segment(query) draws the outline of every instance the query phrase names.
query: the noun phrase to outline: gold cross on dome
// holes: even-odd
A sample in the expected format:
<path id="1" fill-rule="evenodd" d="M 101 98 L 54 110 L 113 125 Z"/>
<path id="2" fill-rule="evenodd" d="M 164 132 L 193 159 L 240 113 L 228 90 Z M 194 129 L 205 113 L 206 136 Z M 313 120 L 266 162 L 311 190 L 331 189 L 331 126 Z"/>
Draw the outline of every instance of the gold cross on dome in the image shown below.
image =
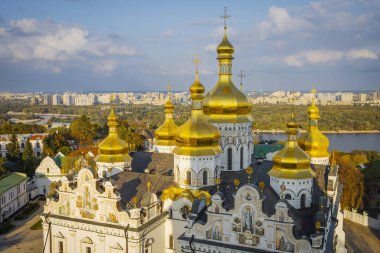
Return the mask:
<path id="1" fill-rule="evenodd" d="M 169 84 L 168 83 L 167 88 L 168 93 L 172 92 L 171 91 L 172 86 Z"/>
<path id="2" fill-rule="evenodd" d="M 198 70 L 199 64 L 201 61 L 198 56 L 198 54 L 196 54 L 195 57 L 196 58 L 192 61 L 195 65 L 196 70 L 196 74 L 198 77 Z"/>
<path id="3" fill-rule="evenodd" d="M 224 19 L 224 28 L 226 31 L 227 27 L 227 19 L 231 17 L 228 15 L 227 14 L 227 7 L 225 7 L 224 10 L 224 16 L 221 16 L 221 19 Z"/>
<path id="4" fill-rule="evenodd" d="M 316 102 L 315 101 L 315 99 L 317 91 L 315 88 L 315 85 L 313 85 L 313 89 L 309 91 L 313 94 L 312 97 L 312 103 Z"/>
<path id="5" fill-rule="evenodd" d="M 238 74 L 238 76 L 240 79 L 240 88 L 242 92 L 243 86 L 243 78 L 247 77 L 246 76 L 243 72 L 243 69 L 242 71 L 241 69 L 240 74 Z"/>
<path id="6" fill-rule="evenodd" d="M 313 89 L 309 91 L 312 93 L 315 94 L 318 92 L 315 88 L 315 85 L 313 85 Z"/>

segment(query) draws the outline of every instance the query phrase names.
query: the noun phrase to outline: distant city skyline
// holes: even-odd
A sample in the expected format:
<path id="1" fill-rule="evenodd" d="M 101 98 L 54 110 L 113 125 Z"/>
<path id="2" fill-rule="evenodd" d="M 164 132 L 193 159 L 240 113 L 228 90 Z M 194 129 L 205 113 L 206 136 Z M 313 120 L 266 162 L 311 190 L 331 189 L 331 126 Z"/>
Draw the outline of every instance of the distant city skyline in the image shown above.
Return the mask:
<path id="1" fill-rule="evenodd" d="M 226 5 L 231 17 L 228 21 L 228 32 L 230 41 L 235 47 L 235 59 L 233 63 L 234 82 L 238 87 L 240 80 L 237 76 L 241 69 L 245 72 L 244 91 L 309 90 L 314 83 L 320 91 L 371 91 L 380 86 L 380 2 L 372 0 L 290 1 L 151 1 L 132 2 L 116 0 L 111 2 L 101 1 L 46 1 L 6 0 L 0 2 L 0 91 L 21 92 L 56 92 L 73 91 L 96 92 L 165 91 L 169 82 L 176 91 L 186 91 L 194 79 L 193 57 L 197 52 L 202 60 L 200 67 L 200 77 L 208 92 L 217 80 L 216 45 L 222 40 L 223 24 L 220 18 Z"/>

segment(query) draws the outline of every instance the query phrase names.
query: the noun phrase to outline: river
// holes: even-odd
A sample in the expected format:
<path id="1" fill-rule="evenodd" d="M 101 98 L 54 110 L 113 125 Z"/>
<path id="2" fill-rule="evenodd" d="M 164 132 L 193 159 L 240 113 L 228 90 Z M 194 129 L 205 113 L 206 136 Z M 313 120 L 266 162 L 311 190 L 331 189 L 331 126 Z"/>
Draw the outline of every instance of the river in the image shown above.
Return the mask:
<path id="1" fill-rule="evenodd" d="M 370 133 L 366 134 L 326 134 L 330 141 L 329 150 L 339 150 L 345 152 L 349 152 L 354 149 L 367 150 L 375 150 L 380 152 L 380 133 Z M 282 133 L 255 133 L 258 137 L 259 140 L 286 140 L 287 138 L 286 134 Z"/>

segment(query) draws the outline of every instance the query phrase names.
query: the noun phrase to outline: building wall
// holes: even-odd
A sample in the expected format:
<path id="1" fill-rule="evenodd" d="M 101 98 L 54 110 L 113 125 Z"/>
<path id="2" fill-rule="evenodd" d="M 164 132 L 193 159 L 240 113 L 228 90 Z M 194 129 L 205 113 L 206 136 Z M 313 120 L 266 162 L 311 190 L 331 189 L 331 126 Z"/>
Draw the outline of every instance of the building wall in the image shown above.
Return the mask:
<path id="1" fill-rule="evenodd" d="M 246 169 L 251 163 L 251 156 L 253 153 L 254 144 L 253 146 L 252 122 L 248 122 L 244 123 L 213 123 L 213 125 L 219 129 L 221 135 L 220 144 L 223 150 L 221 162 L 222 170 L 229 170 L 228 161 L 228 149 L 231 148 L 232 152 L 232 170 L 236 171 L 242 169 Z M 241 150 L 239 149 L 243 149 L 243 163 L 241 167 Z"/>
<path id="2" fill-rule="evenodd" d="M 16 185 L 0 195 L 0 223 L 3 222 L 3 219 L 6 219 L 16 212 L 25 205 L 29 202 L 29 197 L 27 193 L 27 179 L 23 180 L 20 184 Z"/>
<path id="3" fill-rule="evenodd" d="M 313 183 L 313 178 L 300 180 L 294 179 L 285 179 L 273 177 L 271 175 L 270 180 L 270 185 L 277 194 L 288 200 L 289 204 L 298 209 L 301 208 L 301 197 L 304 193 L 305 197 L 305 207 L 310 207 L 311 203 L 311 194 Z M 281 190 L 281 185 L 285 185 L 285 190 Z M 289 200 L 285 197 L 290 194 L 291 198 Z"/>

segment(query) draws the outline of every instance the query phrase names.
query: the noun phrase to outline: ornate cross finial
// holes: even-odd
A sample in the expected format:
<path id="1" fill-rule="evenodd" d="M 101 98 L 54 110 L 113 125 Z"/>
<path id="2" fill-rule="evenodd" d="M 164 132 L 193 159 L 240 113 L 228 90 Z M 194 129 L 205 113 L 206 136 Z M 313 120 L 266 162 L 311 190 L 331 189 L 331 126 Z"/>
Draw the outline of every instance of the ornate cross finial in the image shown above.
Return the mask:
<path id="1" fill-rule="evenodd" d="M 168 94 L 169 93 L 171 92 L 171 88 L 172 88 L 171 84 L 168 84 L 167 87 Z"/>
<path id="2" fill-rule="evenodd" d="M 198 71 L 199 64 L 201 61 L 198 56 L 198 53 L 197 55 L 196 53 L 195 58 L 192 62 L 195 64 L 196 72 L 196 78 L 198 81 L 199 69 Z"/>
<path id="3" fill-rule="evenodd" d="M 227 19 L 231 17 L 228 15 L 227 14 L 227 7 L 225 7 L 224 10 L 224 16 L 221 16 L 221 19 L 224 19 L 224 30 L 227 30 Z"/>
<path id="4" fill-rule="evenodd" d="M 313 83 L 313 89 L 309 91 L 312 93 L 312 102 L 314 105 L 315 101 L 317 90 L 316 91 L 315 86 Z"/>
<path id="5" fill-rule="evenodd" d="M 247 77 L 246 76 L 243 72 L 243 69 L 242 71 L 241 69 L 240 74 L 238 74 L 238 76 L 240 79 L 240 87 L 242 93 L 243 87 L 243 78 Z"/>

